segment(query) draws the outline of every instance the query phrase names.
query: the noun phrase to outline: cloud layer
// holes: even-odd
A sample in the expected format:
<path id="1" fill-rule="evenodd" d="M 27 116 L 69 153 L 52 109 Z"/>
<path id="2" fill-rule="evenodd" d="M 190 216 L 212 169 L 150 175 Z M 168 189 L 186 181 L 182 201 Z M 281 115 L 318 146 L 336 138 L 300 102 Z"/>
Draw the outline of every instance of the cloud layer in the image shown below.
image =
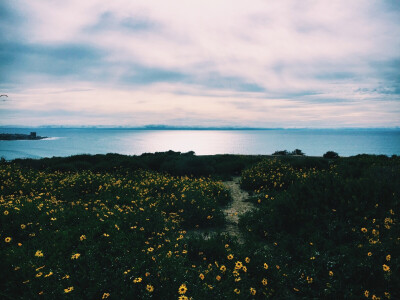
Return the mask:
<path id="1" fill-rule="evenodd" d="M 161 1 L 116 0 L 106 4 L 96 0 L 77 1 L 29 1 L 19 0 L 0 4 L 0 91 L 9 94 L 10 101 L 0 103 L 0 125 L 18 124 L 23 125 L 65 124 L 70 125 L 114 125 L 137 126 L 148 124 L 269 127 L 365 127 L 400 126 L 400 14 L 400 4 L 396 1 L 288 1 L 187 1 L 175 0 Z"/>

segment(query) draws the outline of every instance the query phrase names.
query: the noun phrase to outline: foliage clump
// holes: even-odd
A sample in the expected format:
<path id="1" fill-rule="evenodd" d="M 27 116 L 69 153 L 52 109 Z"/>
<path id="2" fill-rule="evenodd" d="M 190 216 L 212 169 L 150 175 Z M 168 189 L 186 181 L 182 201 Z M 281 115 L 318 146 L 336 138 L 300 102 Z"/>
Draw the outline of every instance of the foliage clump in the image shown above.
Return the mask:
<path id="1" fill-rule="evenodd" d="M 322 156 L 325 158 L 330 159 L 334 159 L 339 158 L 339 157 L 338 153 L 337 153 L 333 151 L 328 151 Z"/>
<path id="2" fill-rule="evenodd" d="M 286 150 L 282 150 L 276 151 L 271 155 L 283 156 L 290 155 L 303 156 L 306 154 L 304 153 L 303 152 L 303 151 L 299 149 L 296 149 L 290 152 Z"/>

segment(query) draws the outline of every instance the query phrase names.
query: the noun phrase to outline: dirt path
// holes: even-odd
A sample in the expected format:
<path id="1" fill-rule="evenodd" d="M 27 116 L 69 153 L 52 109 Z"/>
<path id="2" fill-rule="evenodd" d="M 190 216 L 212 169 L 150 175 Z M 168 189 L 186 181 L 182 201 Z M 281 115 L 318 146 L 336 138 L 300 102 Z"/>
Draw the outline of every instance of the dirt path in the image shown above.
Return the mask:
<path id="1" fill-rule="evenodd" d="M 253 209 L 254 205 L 249 202 L 244 202 L 249 196 L 247 192 L 240 189 L 240 181 L 241 177 L 233 177 L 233 180 L 221 182 L 230 192 L 232 197 L 232 202 L 227 206 L 222 209 L 225 217 L 226 223 L 225 228 L 212 228 L 196 230 L 190 230 L 188 233 L 191 235 L 201 235 L 204 239 L 208 239 L 213 233 L 221 232 L 225 232 L 229 234 L 234 237 L 236 237 L 239 243 L 243 243 L 244 239 L 243 235 L 238 226 L 239 220 L 239 216 L 244 213 Z"/>
<path id="2" fill-rule="evenodd" d="M 233 201 L 227 207 L 222 209 L 225 215 L 226 223 L 225 231 L 231 235 L 236 237 L 240 243 L 244 242 L 243 236 L 238 226 L 239 220 L 239 216 L 253 209 L 254 205 L 249 202 L 244 201 L 249 197 L 248 193 L 240 188 L 240 177 L 234 177 L 232 181 L 226 181 L 222 183 L 231 193 Z"/>

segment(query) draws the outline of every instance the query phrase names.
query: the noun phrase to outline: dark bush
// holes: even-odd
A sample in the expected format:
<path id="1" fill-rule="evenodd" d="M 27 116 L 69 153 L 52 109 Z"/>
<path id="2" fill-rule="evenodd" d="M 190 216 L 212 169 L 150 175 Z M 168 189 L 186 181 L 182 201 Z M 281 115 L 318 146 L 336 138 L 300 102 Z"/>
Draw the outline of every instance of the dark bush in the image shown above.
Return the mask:
<path id="1" fill-rule="evenodd" d="M 276 151 L 271 155 L 287 155 L 290 153 L 286 150 L 282 150 L 278 151 Z"/>
<path id="2" fill-rule="evenodd" d="M 337 153 L 333 151 L 329 151 L 327 152 L 322 156 L 325 158 L 330 159 L 334 159 L 339 158 L 339 157 L 338 153 Z"/>
<path id="3" fill-rule="evenodd" d="M 297 149 L 296 149 L 290 153 L 293 155 L 297 155 L 302 156 L 306 155 L 301 151 L 303 150 Z"/>

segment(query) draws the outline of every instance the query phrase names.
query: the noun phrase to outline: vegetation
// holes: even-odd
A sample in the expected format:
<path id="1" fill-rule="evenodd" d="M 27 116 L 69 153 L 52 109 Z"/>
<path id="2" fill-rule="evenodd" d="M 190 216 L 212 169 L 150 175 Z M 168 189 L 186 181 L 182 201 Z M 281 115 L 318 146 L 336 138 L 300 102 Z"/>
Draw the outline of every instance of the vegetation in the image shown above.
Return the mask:
<path id="1" fill-rule="evenodd" d="M 333 159 L 339 158 L 339 157 L 338 153 L 337 153 L 333 151 L 330 151 L 326 152 L 323 156 L 324 158 Z"/>
<path id="2" fill-rule="evenodd" d="M 306 155 L 301 151 L 303 150 L 297 149 L 294 150 L 290 152 L 286 150 L 280 151 L 276 151 L 271 155 L 294 155 L 301 156 Z"/>
<path id="3" fill-rule="evenodd" d="M 69 171 L 73 172 L 85 170 L 90 170 L 94 172 L 106 172 L 111 173 L 131 172 L 135 170 L 144 169 L 162 172 L 167 172 L 172 175 L 180 176 L 184 175 L 205 176 L 212 175 L 216 177 L 225 178 L 234 175 L 239 175 L 244 168 L 262 160 L 263 156 L 235 155 L 196 156 L 193 151 L 185 153 L 169 151 L 167 152 L 145 153 L 139 156 L 129 156 L 117 154 L 95 155 L 78 155 L 67 157 L 62 157 L 44 158 L 39 160 L 35 159 L 17 159 L 13 161 L 22 166 L 42 171 Z"/>
<path id="4" fill-rule="evenodd" d="M 397 216 L 400 202 L 400 160 L 395 158 L 368 156 L 359 156 L 342 160 L 325 168 L 308 167 L 296 168 L 289 164 L 274 160 L 266 160 L 243 172 L 242 183 L 243 188 L 254 190 L 255 196 L 251 200 L 259 207 L 241 218 L 241 227 L 248 232 L 248 242 L 257 240 L 260 245 L 269 246 L 271 256 L 277 259 L 286 272 L 287 289 L 293 288 L 298 298 L 356 299 L 365 298 L 400 298 L 400 284 L 399 270 L 400 229 Z"/>
<path id="5" fill-rule="evenodd" d="M 34 160 L 0 161 L 0 269 L 0 297 L 7 299 L 204 299 L 208 298 L 221 299 L 399 299 L 400 231 L 398 216 L 400 187 L 400 159 L 395 157 L 361 155 L 357 157 L 332 159 L 297 156 L 268 157 L 223 155 L 198 157 L 191 153 L 169 152 L 130 157 L 115 154 Z M 251 200 L 257 208 L 241 217 L 240 226 L 247 235 L 243 245 L 226 233 L 212 235 L 207 239 L 193 233 L 202 228 L 222 228 L 225 221 L 220 208 L 230 202 L 230 194 L 217 179 L 242 173 L 241 187 L 252 192 Z"/>

